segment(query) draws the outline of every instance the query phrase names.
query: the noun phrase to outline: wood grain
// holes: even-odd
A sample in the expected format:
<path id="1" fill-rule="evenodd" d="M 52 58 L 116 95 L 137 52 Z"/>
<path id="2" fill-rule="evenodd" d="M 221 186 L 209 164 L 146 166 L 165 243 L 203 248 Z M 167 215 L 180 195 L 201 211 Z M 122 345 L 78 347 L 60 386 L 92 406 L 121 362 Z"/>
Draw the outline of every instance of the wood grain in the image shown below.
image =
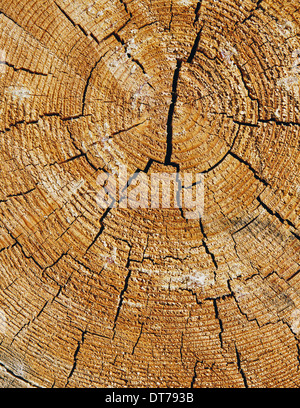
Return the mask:
<path id="1" fill-rule="evenodd" d="M 0 0 L 0 49 L 5 60 L 0 69 L 0 387 L 300 387 L 300 313 L 299 204 L 300 188 L 299 161 L 300 103 L 299 98 L 300 12 L 297 0 L 95 0 Z M 116 173 L 119 165 L 126 165 L 129 172 L 202 172 L 205 177 L 205 213 L 200 220 L 187 220 L 179 209 L 147 209 L 113 208 L 106 212 L 97 205 L 97 177 L 104 172 Z"/>

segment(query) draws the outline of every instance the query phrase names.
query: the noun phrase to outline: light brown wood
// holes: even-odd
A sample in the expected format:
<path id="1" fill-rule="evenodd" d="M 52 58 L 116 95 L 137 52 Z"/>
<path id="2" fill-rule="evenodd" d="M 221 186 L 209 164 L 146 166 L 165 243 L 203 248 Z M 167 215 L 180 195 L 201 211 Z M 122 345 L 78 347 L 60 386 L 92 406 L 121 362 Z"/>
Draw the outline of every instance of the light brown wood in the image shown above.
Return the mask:
<path id="1" fill-rule="evenodd" d="M 300 103 L 299 98 L 300 15 L 299 2 L 295 0 L 151 0 L 0 0 L 0 42 L 1 58 L 0 91 L 0 387 L 300 387 L 300 313 L 299 204 L 300 188 L 299 165 Z M 124 163 L 132 174 L 138 169 L 150 175 L 158 171 L 202 172 L 205 177 L 205 208 L 202 220 L 187 220 L 179 209 L 101 209 L 97 204 L 97 177 L 105 171 L 114 172 Z"/>

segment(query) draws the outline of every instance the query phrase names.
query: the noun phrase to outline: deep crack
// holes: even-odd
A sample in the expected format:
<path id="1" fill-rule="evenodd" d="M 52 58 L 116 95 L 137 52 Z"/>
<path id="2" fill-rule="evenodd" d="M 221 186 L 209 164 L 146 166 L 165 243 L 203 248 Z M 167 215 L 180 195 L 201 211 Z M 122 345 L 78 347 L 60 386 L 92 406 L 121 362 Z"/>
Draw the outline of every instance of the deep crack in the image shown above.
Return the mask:
<path id="1" fill-rule="evenodd" d="M 172 87 L 172 98 L 171 103 L 169 109 L 167 123 L 167 146 L 165 160 L 165 165 L 169 165 L 171 164 L 171 160 L 173 145 L 172 147 L 173 137 L 173 119 L 176 101 L 177 101 L 177 89 L 179 77 L 180 70 L 182 65 L 182 61 L 181 59 L 177 59 L 177 63 L 173 78 Z"/>

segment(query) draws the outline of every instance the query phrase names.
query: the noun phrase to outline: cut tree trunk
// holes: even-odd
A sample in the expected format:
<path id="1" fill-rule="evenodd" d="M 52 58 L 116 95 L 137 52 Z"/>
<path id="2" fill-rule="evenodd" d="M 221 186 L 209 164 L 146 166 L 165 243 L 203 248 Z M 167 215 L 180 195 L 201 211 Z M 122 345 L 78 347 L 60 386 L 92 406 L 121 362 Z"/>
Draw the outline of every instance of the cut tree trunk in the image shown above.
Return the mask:
<path id="1" fill-rule="evenodd" d="M 300 13 L 298 0 L 95 0 L 0 0 L 0 272 L 0 386 L 5 387 L 300 387 L 300 374 L 299 144 L 300 126 Z M 120 165 L 127 167 L 128 174 L 179 173 L 202 173 L 204 178 L 205 204 L 203 217 L 189 220 L 184 210 L 177 208 L 101 208 L 97 200 L 98 176 L 117 173 Z M 123 192 L 131 187 L 127 179 Z"/>

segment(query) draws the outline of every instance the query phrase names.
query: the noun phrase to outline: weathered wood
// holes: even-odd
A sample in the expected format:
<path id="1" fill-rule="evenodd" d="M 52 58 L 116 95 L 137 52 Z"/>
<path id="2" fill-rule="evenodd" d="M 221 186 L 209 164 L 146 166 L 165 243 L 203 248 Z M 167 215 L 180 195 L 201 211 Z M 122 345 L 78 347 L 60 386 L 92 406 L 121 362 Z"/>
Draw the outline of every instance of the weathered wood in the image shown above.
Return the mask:
<path id="1" fill-rule="evenodd" d="M 299 101 L 300 9 L 297 0 L 166 0 L 44 0 L 0 0 L 0 95 L 0 386 L 8 387 L 300 387 L 300 360 L 299 157 L 300 107 Z M 116 172 L 120 164 L 126 164 L 129 172 L 202 172 L 205 177 L 205 211 L 202 220 L 187 220 L 180 209 L 101 209 L 97 203 L 97 177 L 105 171 Z"/>

